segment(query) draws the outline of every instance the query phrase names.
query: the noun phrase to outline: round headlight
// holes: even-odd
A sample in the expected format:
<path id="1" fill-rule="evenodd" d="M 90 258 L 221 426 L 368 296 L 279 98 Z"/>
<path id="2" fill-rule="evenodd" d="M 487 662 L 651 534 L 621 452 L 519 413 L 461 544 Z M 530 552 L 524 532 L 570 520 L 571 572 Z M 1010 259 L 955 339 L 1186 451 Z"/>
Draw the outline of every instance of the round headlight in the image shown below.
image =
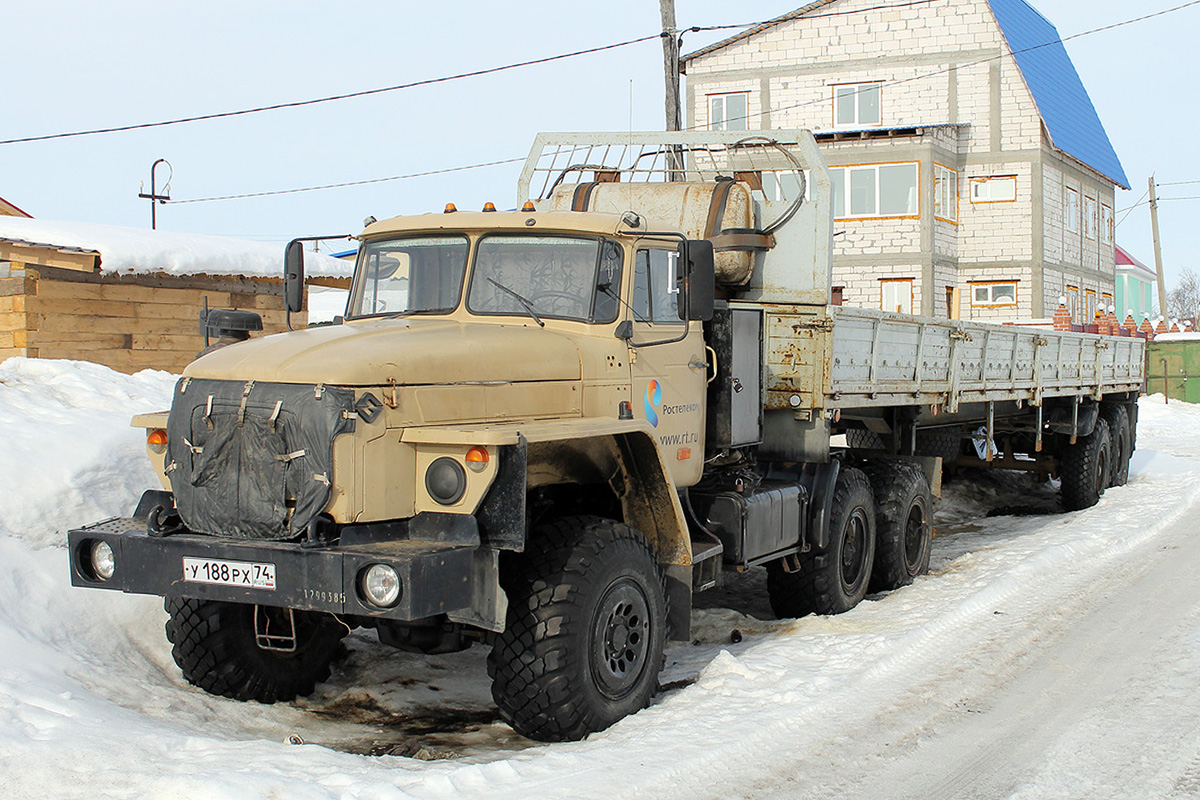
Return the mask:
<path id="1" fill-rule="evenodd" d="M 371 605 L 382 608 L 388 608 L 393 606 L 398 602 L 401 592 L 401 580 L 395 569 L 385 564 L 374 564 L 363 572 L 360 582 L 360 589 L 363 596 Z"/>
<path id="2" fill-rule="evenodd" d="M 108 580 L 115 574 L 115 557 L 111 547 L 106 541 L 97 541 L 91 547 L 91 564 L 94 575 L 101 580 Z"/>
<path id="3" fill-rule="evenodd" d="M 466 486 L 466 472 L 460 463 L 451 457 L 440 457 L 433 461 L 426 473 L 425 480 L 426 488 L 430 496 L 437 502 L 444 505 L 450 505 L 459 501 L 465 492 Z"/>

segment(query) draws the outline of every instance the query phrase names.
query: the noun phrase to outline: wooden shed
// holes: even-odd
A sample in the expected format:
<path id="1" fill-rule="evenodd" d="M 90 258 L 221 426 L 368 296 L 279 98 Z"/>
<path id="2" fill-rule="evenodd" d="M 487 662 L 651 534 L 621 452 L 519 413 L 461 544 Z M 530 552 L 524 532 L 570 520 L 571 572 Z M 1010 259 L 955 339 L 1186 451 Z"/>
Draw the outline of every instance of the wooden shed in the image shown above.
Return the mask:
<path id="1" fill-rule="evenodd" d="M 0 361 L 12 356 L 87 360 L 127 373 L 149 368 L 178 372 L 206 346 L 200 322 L 203 310 L 227 308 L 254 311 L 262 316 L 263 335 L 287 330 L 282 278 L 283 247 L 216 237 L 5 217 L 0 219 Z M 310 284 L 348 288 L 352 263 L 312 254 L 306 264 Z M 307 324 L 307 312 L 291 315 L 293 328 Z"/>

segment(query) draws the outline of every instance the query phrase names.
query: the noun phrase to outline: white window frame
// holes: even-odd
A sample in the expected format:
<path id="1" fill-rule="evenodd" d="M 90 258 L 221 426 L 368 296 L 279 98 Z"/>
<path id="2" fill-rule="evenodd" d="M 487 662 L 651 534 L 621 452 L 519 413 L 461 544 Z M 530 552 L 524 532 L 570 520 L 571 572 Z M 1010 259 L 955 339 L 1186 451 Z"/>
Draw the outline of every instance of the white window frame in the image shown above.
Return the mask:
<path id="1" fill-rule="evenodd" d="M 1081 299 L 1081 292 L 1079 286 L 1067 285 L 1065 291 L 1068 303 L 1068 309 L 1073 320 L 1079 320 L 1082 312 Z"/>
<path id="2" fill-rule="evenodd" d="M 707 95 L 709 130 L 720 131 L 735 130 L 749 130 L 749 91 L 737 91 L 711 94 Z M 745 105 L 744 112 L 735 116 L 733 120 L 734 126 L 730 127 L 730 117 L 728 113 L 728 99 L 735 97 L 741 98 Z M 719 116 L 721 121 L 713 123 Z M 716 111 L 719 105 L 720 111 L 719 115 Z"/>
<path id="3" fill-rule="evenodd" d="M 1017 175 L 999 175 L 997 176 L 989 176 L 973 177 L 969 179 L 969 195 L 971 203 L 976 204 L 1011 203 L 1017 201 Z"/>
<path id="4" fill-rule="evenodd" d="M 976 308 L 987 308 L 1014 307 L 1018 305 L 1018 281 L 970 281 L 971 291 L 971 307 Z M 1012 297 L 1002 296 L 997 298 L 996 293 L 997 287 L 1012 287 Z M 982 301 L 978 296 L 979 290 L 985 290 L 986 296 Z"/>
<path id="5" fill-rule="evenodd" d="M 882 93 L 883 81 L 869 81 L 856 83 L 836 84 L 831 87 L 832 94 L 833 118 L 834 126 L 838 128 L 852 128 L 877 127 L 882 125 L 883 111 L 883 98 Z M 864 119 L 863 98 L 865 92 L 874 92 L 877 98 L 876 109 L 877 113 L 875 119 Z M 840 106 L 839 99 L 852 93 L 854 98 L 853 107 L 854 112 L 851 119 L 844 119 L 840 117 Z"/>
<path id="6" fill-rule="evenodd" d="M 934 167 L 934 196 L 935 218 L 944 221 L 957 224 L 959 213 L 958 171 L 935 162 Z"/>
<path id="7" fill-rule="evenodd" d="M 1071 187 L 1065 187 L 1064 202 L 1064 226 L 1066 231 L 1072 233 L 1078 233 L 1080 228 L 1079 223 L 1080 210 L 1079 191 Z"/>
<path id="8" fill-rule="evenodd" d="M 1100 228 L 1103 245 L 1112 245 L 1114 241 L 1115 226 L 1114 225 L 1114 214 L 1113 209 L 1109 204 L 1101 203 L 1101 219 Z"/>
<path id="9" fill-rule="evenodd" d="M 1085 195 L 1083 199 L 1084 236 L 1089 240 L 1096 240 L 1098 237 L 1098 206 L 1097 199 L 1093 197 Z"/>
<path id="10" fill-rule="evenodd" d="M 919 218 L 921 202 L 921 179 L 919 162 L 895 162 L 887 163 L 852 165 L 830 167 L 830 175 L 835 184 L 834 199 L 837 195 L 837 183 L 841 185 L 841 208 L 834 202 L 834 218 L 841 220 L 866 219 L 906 219 Z M 915 189 L 912 198 L 914 208 L 902 213 L 880 211 L 882 193 L 880 176 L 883 169 L 901 167 L 911 167 L 915 180 Z M 853 212 L 852 197 L 853 174 L 868 171 L 874 172 L 874 185 L 873 212 Z"/>
<path id="11" fill-rule="evenodd" d="M 881 278 L 880 282 L 881 294 L 880 309 L 887 312 L 913 314 L 914 292 L 914 278 Z M 904 303 L 889 302 L 889 292 L 897 289 L 902 286 L 907 288 L 907 309 L 903 308 Z"/>
<path id="12" fill-rule="evenodd" d="M 780 175 L 786 176 L 789 183 L 797 180 L 794 171 L 780 171 L 778 174 L 774 171 L 763 170 L 761 174 L 761 178 L 763 189 L 763 194 L 766 200 L 772 202 L 790 202 L 796 198 L 784 189 L 784 181 L 780 181 Z M 804 198 L 805 202 L 811 201 L 812 189 L 811 170 L 805 169 L 803 173 L 804 179 Z"/>

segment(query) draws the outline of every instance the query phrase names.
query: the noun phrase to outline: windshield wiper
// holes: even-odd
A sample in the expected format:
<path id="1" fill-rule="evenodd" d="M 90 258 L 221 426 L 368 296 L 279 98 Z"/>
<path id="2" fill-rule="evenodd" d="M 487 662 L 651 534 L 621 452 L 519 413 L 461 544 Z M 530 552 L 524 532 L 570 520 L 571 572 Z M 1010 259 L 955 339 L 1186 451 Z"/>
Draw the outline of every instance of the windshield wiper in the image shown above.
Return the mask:
<path id="1" fill-rule="evenodd" d="M 545 327 L 545 323 L 540 319 L 530 301 L 510 288 L 498 282 L 492 278 L 488 277 L 488 282 L 510 295 L 522 305 L 532 319 L 541 327 Z"/>

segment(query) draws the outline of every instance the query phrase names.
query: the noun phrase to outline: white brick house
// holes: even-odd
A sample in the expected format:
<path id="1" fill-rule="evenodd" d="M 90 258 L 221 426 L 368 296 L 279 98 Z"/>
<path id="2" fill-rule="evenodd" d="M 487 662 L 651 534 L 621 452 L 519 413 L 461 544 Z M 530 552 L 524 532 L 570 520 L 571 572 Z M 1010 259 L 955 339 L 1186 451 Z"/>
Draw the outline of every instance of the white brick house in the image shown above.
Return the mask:
<path id="1" fill-rule="evenodd" d="M 1089 321 L 1098 305 L 1111 303 L 1114 291 L 1113 211 L 1115 186 L 1129 188 L 1123 169 L 1054 26 L 1023 0 L 933 0 L 882 10 L 878 0 L 820 0 L 684 57 L 688 126 L 724 129 L 811 128 L 833 173 L 836 236 L 834 278 L 847 304 L 937 316 L 1003 320 L 1050 317 L 1061 294 L 1069 297 L 1076 322 Z"/>

